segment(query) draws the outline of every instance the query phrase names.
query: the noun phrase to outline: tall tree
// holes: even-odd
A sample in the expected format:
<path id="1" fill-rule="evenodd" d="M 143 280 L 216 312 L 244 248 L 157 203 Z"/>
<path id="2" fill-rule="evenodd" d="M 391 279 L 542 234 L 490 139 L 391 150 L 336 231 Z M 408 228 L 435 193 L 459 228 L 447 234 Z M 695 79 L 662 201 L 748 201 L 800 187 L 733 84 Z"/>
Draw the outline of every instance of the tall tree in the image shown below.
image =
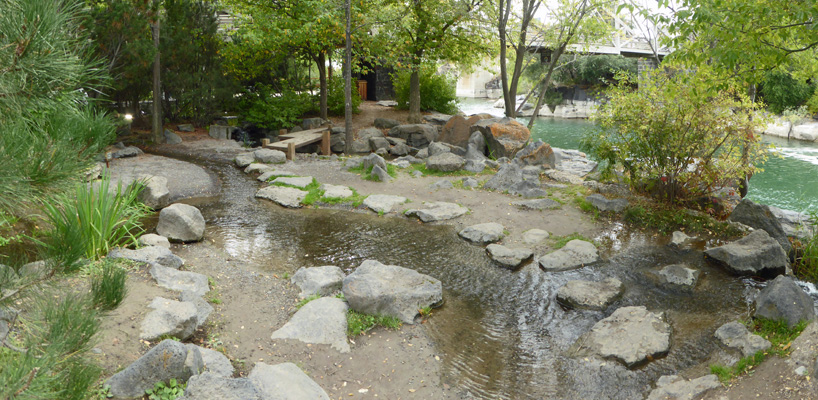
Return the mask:
<path id="1" fill-rule="evenodd" d="M 160 0 L 156 0 L 154 4 L 155 8 L 152 24 L 152 31 L 155 50 L 152 73 L 152 119 L 152 138 L 154 143 L 163 143 L 162 114 L 161 79 L 160 44 L 160 23 L 161 19 Z"/>
<path id="2" fill-rule="evenodd" d="M 498 0 L 498 26 L 501 79 L 506 116 L 512 118 L 516 117 L 516 98 L 519 81 L 523 71 L 525 56 L 529 51 L 531 43 L 530 38 L 537 35 L 529 35 L 529 29 L 541 4 L 541 0 L 524 0 L 520 1 L 510 0 Z M 511 47 L 514 53 L 514 63 L 510 78 L 507 63 L 507 55 L 508 47 Z M 517 3 L 521 5 L 519 12 L 511 13 Z"/>

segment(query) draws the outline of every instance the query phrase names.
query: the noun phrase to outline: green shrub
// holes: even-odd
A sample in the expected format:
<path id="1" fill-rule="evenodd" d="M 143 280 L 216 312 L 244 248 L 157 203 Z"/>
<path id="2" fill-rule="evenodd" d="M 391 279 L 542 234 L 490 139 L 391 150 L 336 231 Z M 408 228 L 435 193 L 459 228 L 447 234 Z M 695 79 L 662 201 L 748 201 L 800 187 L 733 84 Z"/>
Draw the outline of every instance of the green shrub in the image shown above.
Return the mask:
<path id="1" fill-rule="evenodd" d="M 172 379 L 166 384 L 163 382 L 157 382 L 153 389 L 145 390 L 149 400 L 173 400 L 183 396 L 184 394 L 185 384 L 178 383 L 176 379 Z"/>
<path id="2" fill-rule="evenodd" d="M 345 100 L 344 89 L 345 85 L 343 77 L 334 76 L 329 81 L 327 102 L 328 108 L 328 112 L 333 115 L 341 116 L 345 116 Z M 362 101 L 359 93 L 357 89 L 357 79 L 352 78 L 351 87 L 351 99 L 352 111 L 355 115 L 360 112 L 359 107 Z"/>
<path id="3" fill-rule="evenodd" d="M 89 259 L 95 259 L 106 254 L 113 247 L 135 244 L 138 236 L 142 231 L 139 221 L 150 212 L 137 198 L 144 186 L 144 182 L 136 181 L 124 189 L 119 183 L 115 191 L 109 191 L 110 181 L 109 176 L 103 176 L 96 189 L 93 185 L 77 184 L 74 197 L 63 196 L 59 204 L 46 204 L 45 209 L 48 220 L 53 226 L 54 235 L 69 241 L 62 245 L 84 249 L 84 256 Z"/>
<path id="4" fill-rule="evenodd" d="M 694 73 L 657 71 L 639 83 L 638 90 L 633 89 L 629 78 L 620 75 L 620 83 L 607 89 L 608 102 L 602 105 L 594 118 L 600 128 L 582 139 L 582 148 L 611 168 L 621 166 L 625 173 L 625 180 L 634 191 L 648 194 L 665 202 L 689 205 L 709 196 L 717 189 L 733 186 L 741 179 L 755 172 L 767 157 L 767 152 L 755 131 L 765 121 L 756 114 L 758 105 L 750 101 L 741 88 L 728 88 L 717 92 L 713 83 L 714 78 L 703 67 Z"/>
<path id="5" fill-rule="evenodd" d="M 119 306 L 124 299 L 127 293 L 126 281 L 127 279 L 127 271 L 119 267 L 114 262 L 105 262 L 100 273 L 92 277 L 91 284 L 92 302 L 94 307 L 100 310 L 105 311 L 112 310 Z"/>
<path id="6" fill-rule="evenodd" d="M 314 108 L 314 102 L 312 96 L 308 93 L 297 93 L 292 90 L 284 90 L 279 93 L 274 92 L 266 85 L 257 85 L 253 92 L 245 92 L 245 98 L 240 102 L 239 106 L 245 121 L 252 123 L 267 129 L 289 129 L 296 125 L 303 115 Z"/>
<path id="7" fill-rule="evenodd" d="M 809 217 L 807 224 L 812 227 L 809 238 L 803 239 L 797 239 L 793 241 L 793 246 L 795 250 L 796 258 L 793 264 L 793 272 L 798 278 L 809 281 L 814 283 L 818 283 L 818 212 L 812 212 Z"/>
<path id="8" fill-rule="evenodd" d="M 419 73 L 420 87 L 420 106 L 421 110 L 437 111 L 446 114 L 453 114 L 458 113 L 456 93 L 456 80 L 451 76 L 444 74 L 438 74 L 433 66 L 422 66 Z M 412 72 L 408 71 L 401 71 L 393 74 L 392 79 L 399 110 L 400 109 L 408 109 L 409 101 L 410 77 Z"/>
<path id="9" fill-rule="evenodd" d="M 787 72 L 779 70 L 775 70 L 767 73 L 760 86 L 760 95 L 773 113 L 780 114 L 789 109 L 797 108 L 806 104 L 813 94 L 815 88 L 802 80 L 795 79 Z"/>

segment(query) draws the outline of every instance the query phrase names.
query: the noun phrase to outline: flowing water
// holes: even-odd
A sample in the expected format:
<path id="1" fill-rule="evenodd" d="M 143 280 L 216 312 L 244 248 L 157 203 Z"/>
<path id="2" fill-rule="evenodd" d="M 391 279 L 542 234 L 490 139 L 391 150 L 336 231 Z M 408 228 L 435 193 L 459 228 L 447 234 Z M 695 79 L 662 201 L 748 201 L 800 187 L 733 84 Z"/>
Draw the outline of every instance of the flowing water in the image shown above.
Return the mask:
<path id="1" fill-rule="evenodd" d="M 236 258 L 277 273 L 293 273 L 298 267 L 334 264 L 350 272 L 366 258 L 410 268 L 442 280 L 445 304 L 425 323 L 442 361 L 443 381 L 461 390 L 466 398 L 493 399 L 606 399 L 640 398 L 660 375 L 677 372 L 701 364 L 717 346 L 712 333 L 719 325 L 745 314 L 754 288 L 746 281 L 735 279 L 704 263 L 701 251 L 676 252 L 654 239 L 616 227 L 603 236 L 605 261 L 591 267 L 560 273 L 544 273 L 532 263 L 515 272 L 492 265 L 483 248 L 462 241 L 451 226 L 419 224 L 415 221 L 340 210 L 311 209 L 289 210 L 253 197 L 259 184 L 230 165 L 211 163 L 205 165 L 219 175 L 223 184 L 221 196 L 197 202 L 208 223 L 208 236 Z M 629 370 L 613 361 L 601 363 L 571 354 L 570 346 L 596 322 L 620 306 L 643 305 L 654 311 L 664 311 L 673 328 L 672 349 L 667 356 L 636 370 Z M 568 311 L 555 303 L 555 291 L 569 279 L 599 280 L 615 276 L 627 286 L 626 295 L 606 312 Z M 702 271 L 701 282 L 695 293 L 664 289 L 656 284 L 653 273 L 662 266 L 683 261 Z"/>
<path id="2" fill-rule="evenodd" d="M 761 167 L 765 170 L 753 176 L 750 182 L 749 198 L 757 202 L 799 212 L 810 211 L 818 211 L 818 143 L 784 139 L 764 135 L 762 139 L 764 143 L 774 145 L 767 163 Z M 570 149 L 578 149 L 582 136 L 594 128 L 594 124 L 586 120 L 543 118 L 539 118 L 535 121 L 532 131 L 532 138 L 541 139 L 555 147 Z M 486 112 L 502 117 L 502 109 L 492 108 L 493 100 L 477 99 L 460 99 L 462 110 L 467 114 Z M 529 122 L 527 118 L 520 118 L 525 123 Z"/>

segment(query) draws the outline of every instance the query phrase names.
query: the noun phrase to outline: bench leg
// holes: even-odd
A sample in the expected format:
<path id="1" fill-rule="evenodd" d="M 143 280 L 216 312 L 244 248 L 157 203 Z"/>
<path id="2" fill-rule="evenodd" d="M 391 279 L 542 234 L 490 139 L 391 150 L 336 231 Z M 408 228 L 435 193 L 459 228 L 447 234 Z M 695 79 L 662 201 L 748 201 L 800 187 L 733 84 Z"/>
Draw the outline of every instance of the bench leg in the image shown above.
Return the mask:
<path id="1" fill-rule="evenodd" d="M 295 155 L 295 144 L 293 143 L 288 143 L 287 148 L 286 158 L 291 161 L 294 159 Z"/>
<path id="2" fill-rule="evenodd" d="M 270 139 L 264 138 L 265 139 L 261 139 L 261 144 L 262 148 L 264 148 L 268 147 L 270 143 Z"/>
<path id="3" fill-rule="evenodd" d="M 330 147 L 331 141 L 330 136 L 330 132 L 331 131 L 327 130 L 323 132 L 322 136 L 321 147 L 322 151 L 322 155 L 327 156 L 331 155 L 331 151 Z"/>

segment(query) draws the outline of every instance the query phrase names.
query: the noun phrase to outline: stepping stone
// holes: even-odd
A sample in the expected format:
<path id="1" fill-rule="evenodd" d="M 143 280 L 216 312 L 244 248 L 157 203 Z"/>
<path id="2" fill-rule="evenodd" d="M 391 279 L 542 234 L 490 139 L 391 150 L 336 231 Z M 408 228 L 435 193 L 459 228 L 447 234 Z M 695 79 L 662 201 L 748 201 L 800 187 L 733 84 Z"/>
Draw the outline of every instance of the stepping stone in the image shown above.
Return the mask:
<path id="1" fill-rule="evenodd" d="M 157 246 L 149 246 L 134 250 L 123 248 L 115 248 L 109 251 L 107 258 L 112 259 L 124 259 L 151 265 L 158 265 L 169 268 L 178 269 L 184 264 L 184 260 L 173 254 L 169 248 Z M 162 236 L 154 235 L 158 237 Z"/>
<path id="2" fill-rule="evenodd" d="M 193 242 L 202 240 L 205 228 L 205 221 L 199 209 L 186 204 L 177 203 L 169 206 L 161 210 L 156 228 L 157 233 L 168 238 L 170 241 L 183 242 Z"/>
<path id="3" fill-rule="evenodd" d="M 266 172 L 274 170 L 274 167 L 266 164 L 260 163 L 252 163 L 246 167 L 244 171 L 244 172 L 249 174 L 252 173 L 258 173 L 262 174 Z"/>
<path id="4" fill-rule="evenodd" d="M 379 213 L 390 213 L 395 206 L 406 203 L 407 198 L 399 196 L 378 194 L 368 196 L 363 202 L 363 205 L 372 210 Z"/>
<path id="5" fill-rule="evenodd" d="M 535 245 L 540 243 L 549 237 L 551 235 L 547 231 L 535 228 L 528 230 L 523 233 L 523 242 L 529 245 Z"/>
<path id="6" fill-rule="evenodd" d="M 726 347 L 740 350 L 743 357 L 751 356 L 760 351 L 768 350 L 771 346 L 771 342 L 758 335 L 752 333 L 742 324 L 736 321 L 724 324 L 715 331 L 715 337 L 721 341 Z"/>
<path id="7" fill-rule="evenodd" d="M 248 153 L 243 153 L 236 156 L 234 160 L 237 166 L 241 168 L 244 168 L 248 166 L 256 160 L 253 151 Z"/>
<path id="8" fill-rule="evenodd" d="M 305 298 L 317 294 L 324 296 L 328 296 L 341 289 L 343 280 L 345 275 L 339 267 L 335 266 L 322 266 L 318 267 L 312 267 L 308 268 L 304 267 L 299 268 L 291 278 L 291 282 L 301 289 L 300 297 Z"/>
<path id="9" fill-rule="evenodd" d="M 299 309 L 285 325 L 271 334 L 271 339 L 292 339 L 311 344 L 329 344 L 334 349 L 344 353 L 350 351 L 346 333 L 347 327 L 346 315 L 348 307 L 343 300 L 332 297 L 323 297 L 311 301 Z"/>
<path id="10" fill-rule="evenodd" d="M 349 187 L 345 186 L 326 184 L 322 184 L 320 188 L 322 190 L 324 190 L 323 198 L 347 198 L 353 196 L 353 192 Z"/>
<path id="11" fill-rule="evenodd" d="M 302 189 L 306 188 L 308 186 L 313 183 L 313 177 L 279 177 L 273 180 L 271 184 L 282 184 L 296 187 Z"/>
<path id="12" fill-rule="evenodd" d="M 496 242 L 502 239 L 505 235 L 505 228 L 500 223 L 483 223 L 466 227 L 458 233 L 459 236 L 471 242 L 479 244 L 486 244 Z"/>
<path id="13" fill-rule="evenodd" d="M 712 374 L 690 380 L 686 380 L 676 375 L 664 376 L 660 377 L 657 383 L 657 388 L 651 391 L 647 400 L 665 400 L 669 399 L 682 400 L 689 400 L 700 399 L 707 391 L 719 388 L 722 386 L 716 375 Z"/>
<path id="14" fill-rule="evenodd" d="M 705 255 L 725 267 L 731 272 L 737 275 L 770 275 L 774 276 L 784 274 L 789 263 L 787 255 L 781 245 L 765 231 L 759 229 L 738 240 L 725 245 L 704 250 Z"/>
<path id="15" fill-rule="evenodd" d="M 557 291 L 556 298 L 560 303 L 571 308 L 594 310 L 600 311 L 604 310 L 621 296 L 624 291 L 624 285 L 620 280 L 613 278 L 609 278 L 602 281 L 589 281 L 575 280 L 569 281 Z"/>
<path id="16" fill-rule="evenodd" d="M 561 204 L 551 199 L 533 199 L 531 200 L 517 201 L 510 203 L 513 205 L 523 209 L 536 210 L 557 209 L 561 207 Z"/>
<path id="17" fill-rule="evenodd" d="M 267 199 L 272 201 L 282 206 L 290 208 L 301 208 L 301 203 L 309 192 L 290 187 L 272 186 L 261 188 L 255 195 L 255 197 Z"/>
<path id="18" fill-rule="evenodd" d="M 533 253 L 530 249 L 516 248 L 510 248 L 497 244 L 491 244 L 487 246 L 487 252 L 490 258 L 501 265 L 508 268 L 515 268 L 521 265 L 525 261 L 532 257 Z"/>
<path id="19" fill-rule="evenodd" d="M 466 214 L 469 210 L 467 208 L 454 203 L 440 202 L 424 203 L 427 208 L 409 210 L 404 213 L 408 216 L 415 216 L 424 222 L 433 222 L 452 219 Z"/>
<path id="20" fill-rule="evenodd" d="M 185 344 L 167 338 L 152 348 L 145 354 L 121 371 L 110 377 L 105 383 L 110 389 L 110 393 L 117 398 L 143 398 L 145 390 L 153 388 L 156 382 L 166 382 L 173 378 L 183 383 L 200 371 L 203 366 L 203 362 L 199 347 L 191 344 Z"/>
<path id="21" fill-rule="evenodd" d="M 284 152 L 277 150 L 263 148 L 265 149 L 259 149 L 254 151 L 254 156 L 256 160 L 262 163 L 267 163 L 280 164 L 286 162 L 286 156 Z"/>
<path id="22" fill-rule="evenodd" d="M 207 276 L 198 273 L 187 271 L 181 271 L 157 265 L 153 265 L 149 272 L 159 286 L 170 290 L 182 292 L 190 292 L 198 296 L 202 296 L 209 291 L 209 285 Z"/>
<path id="23" fill-rule="evenodd" d="M 620 198 L 614 199 L 609 199 L 600 194 L 593 194 L 586 197 L 585 200 L 590 203 L 600 211 L 605 212 L 613 212 L 618 213 L 623 211 L 628 205 L 627 199 Z"/>
<path id="24" fill-rule="evenodd" d="M 196 307 L 193 303 L 187 302 L 181 302 L 160 297 L 156 297 L 148 307 L 155 310 L 147 314 L 140 327 L 140 338 L 149 341 L 157 339 L 163 336 L 172 336 L 184 340 L 192 336 L 198 326 L 199 326 Z"/>
<path id="25" fill-rule="evenodd" d="M 611 358 L 619 361 L 629 368 L 633 368 L 666 354 L 669 350 L 671 329 L 669 324 L 665 322 L 663 313 L 651 313 L 643 306 L 620 307 L 610 316 L 596 323 L 590 331 L 578 339 L 574 346 L 580 346 L 581 350 L 588 351 L 603 358 Z"/>
<path id="26" fill-rule="evenodd" d="M 270 178 L 277 177 L 284 177 L 295 176 L 295 174 L 291 172 L 282 170 L 269 170 L 262 173 L 256 180 L 263 182 L 267 182 Z"/>
<path id="27" fill-rule="evenodd" d="M 690 243 L 693 238 L 680 231 L 674 231 L 672 234 L 671 241 L 669 242 L 669 246 L 677 248 L 681 248 L 686 245 Z"/>
<path id="28" fill-rule="evenodd" d="M 255 386 L 263 399 L 300 400 L 331 400 L 325 391 L 296 365 L 292 363 L 283 363 L 275 365 L 269 365 L 262 362 L 257 362 L 247 377 Z"/>
<path id="29" fill-rule="evenodd" d="M 552 272 L 563 271 L 579 268 L 595 262 L 599 260 L 598 252 L 596 248 L 593 244 L 582 240 L 576 239 L 569 242 L 562 248 L 553 252 L 540 257 L 538 261 L 543 270 Z"/>
<path id="30" fill-rule="evenodd" d="M 776 321 L 782 320 L 787 322 L 788 327 L 791 329 L 801 321 L 811 321 L 815 318 L 814 303 L 812 299 L 791 277 L 783 275 L 779 275 L 764 288 L 756 297 L 753 304 L 755 309 L 752 317 L 756 318 L 760 317 Z"/>
<path id="31" fill-rule="evenodd" d="M 143 247 L 154 246 L 162 247 L 170 249 L 170 244 L 169 240 L 165 237 L 160 235 L 154 234 L 143 234 L 138 240 L 138 244 Z"/>
<path id="32" fill-rule="evenodd" d="M 696 285 L 700 272 L 697 270 L 689 268 L 683 264 L 672 264 L 674 265 L 669 265 L 661 269 L 657 274 L 659 276 L 661 283 L 675 286 L 692 288 Z"/>

